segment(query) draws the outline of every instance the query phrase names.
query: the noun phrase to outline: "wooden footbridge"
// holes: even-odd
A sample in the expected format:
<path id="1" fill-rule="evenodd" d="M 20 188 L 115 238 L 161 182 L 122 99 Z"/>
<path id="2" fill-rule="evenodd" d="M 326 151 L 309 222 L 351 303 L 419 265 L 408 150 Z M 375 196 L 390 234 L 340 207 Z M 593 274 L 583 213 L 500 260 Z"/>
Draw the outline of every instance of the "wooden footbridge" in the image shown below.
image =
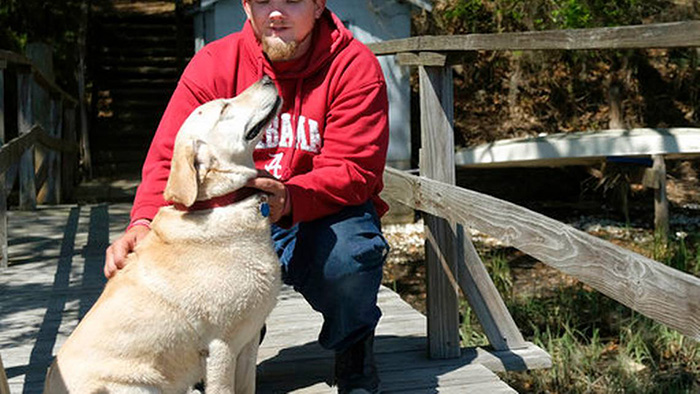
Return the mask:
<path id="1" fill-rule="evenodd" d="M 128 222 L 129 204 L 123 204 L 39 206 L 36 211 L 10 211 L 9 216 L 9 254 L 12 265 L 0 276 L 0 352 L 12 393 L 41 393 L 44 377 L 53 356 L 99 295 L 105 282 L 103 274 L 104 252 L 110 240 L 121 233 Z M 460 358 L 432 362 L 426 355 L 426 319 L 388 289 L 381 288 L 379 303 L 384 315 L 378 328 L 376 344 L 378 362 L 386 393 L 462 392 L 466 388 L 473 388 L 477 392 L 510 393 L 514 392 L 486 367 L 472 362 L 477 359 L 496 369 L 502 369 L 496 356 L 483 352 L 467 352 Z M 333 353 L 321 349 L 316 340 L 322 320 L 297 293 L 286 287 L 280 297 L 279 304 L 267 321 L 268 332 L 260 350 L 259 377 L 259 393 L 329 393 L 333 375 Z M 521 362 L 514 355 L 504 358 L 505 363 Z M 526 358 L 532 355 L 522 352 L 521 357 Z"/>
<path id="2" fill-rule="evenodd" d="M 403 64 L 419 66 L 422 124 L 421 177 L 387 168 L 386 196 L 426 213 L 428 316 L 419 314 L 388 289 L 380 289 L 379 304 L 384 313 L 377 332 L 377 358 L 384 392 L 409 393 L 511 393 L 515 391 L 499 380 L 493 371 L 547 368 L 551 360 L 546 353 L 522 337 L 462 226 L 468 226 L 493 236 L 570 275 L 639 312 L 673 328 L 692 339 L 700 341 L 700 279 L 601 240 L 516 205 L 454 186 L 455 158 L 453 142 L 451 56 L 458 51 L 622 48 L 700 46 L 700 21 L 667 24 L 567 31 L 420 38 L 373 44 L 376 55 L 396 54 Z M 69 198 L 79 150 L 74 124 L 76 102 L 48 80 L 24 57 L 0 51 L 0 92 L 4 90 L 5 73 L 14 73 L 17 86 L 16 122 L 9 122 L 3 117 L 5 106 L 0 93 L 0 138 L 15 137 L 0 149 L 0 245 L 0 360 L 0 393 L 41 393 L 45 371 L 57 349 L 96 299 L 105 283 L 102 273 L 105 247 L 125 228 L 128 220 L 128 204 L 58 205 Z M 286 288 L 268 322 L 269 332 L 262 345 L 259 360 L 259 393 L 332 393 L 332 354 L 321 349 L 315 340 L 321 320 L 298 295 Z M 458 305 L 460 290 L 474 308 L 491 344 L 487 349 L 460 347 Z M 44 125 L 37 122 L 32 111 L 32 84 L 43 87 L 50 99 Z M 5 201 L 19 208 L 7 211 Z"/>

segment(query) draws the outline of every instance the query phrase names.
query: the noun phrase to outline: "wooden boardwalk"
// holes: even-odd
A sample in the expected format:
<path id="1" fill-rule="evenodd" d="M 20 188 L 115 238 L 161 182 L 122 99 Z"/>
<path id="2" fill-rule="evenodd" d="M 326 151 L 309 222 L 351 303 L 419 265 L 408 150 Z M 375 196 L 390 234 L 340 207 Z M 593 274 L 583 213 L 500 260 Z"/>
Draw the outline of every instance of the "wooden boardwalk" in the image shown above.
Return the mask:
<path id="1" fill-rule="evenodd" d="M 10 268 L 0 274 L 0 351 L 12 393 L 41 393 L 46 369 L 55 353 L 96 299 L 105 282 L 102 272 L 104 252 L 110 240 L 122 232 L 128 221 L 129 204 L 41 207 L 35 212 L 9 212 L 9 244 Z M 384 315 L 377 330 L 376 353 L 384 393 L 516 393 L 489 370 L 473 360 L 483 358 L 490 367 L 498 369 L 499 361 L 482 352 L 472 351 L 455 360 L 428 360 L 426 356 L 426 318 L 384 287 L 379 294 L 379 303 Z M 268 333 L 260 349 L 258 393 L 332 393 L 333 353 L 321 348 L 315 340 L 322 320 L 298 294 L 285 287 L 278 305 L 268 320 Z"/>

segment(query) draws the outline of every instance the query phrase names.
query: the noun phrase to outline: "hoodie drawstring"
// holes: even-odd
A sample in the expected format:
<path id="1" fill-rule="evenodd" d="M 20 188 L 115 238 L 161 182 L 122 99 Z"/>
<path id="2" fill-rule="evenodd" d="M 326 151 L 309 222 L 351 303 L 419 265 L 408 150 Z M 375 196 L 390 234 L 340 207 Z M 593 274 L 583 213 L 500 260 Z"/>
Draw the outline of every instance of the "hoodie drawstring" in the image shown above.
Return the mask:
<path id="1" fill-rule="evenodd" d="M 285 179 L 287 179 L 291 173 L 291 167 L 293 164 L 294 157 L 298 149 L 297 142 L 299 139 L 297 134 L 301 132 L 305 132 L 305 129 L 299 127 L 299 121 L 301 116 L 302 98 L 302 91 L 304 79 L 300 76 L 297 80 L 295 90 L 295 96 L 293 112 L 293 126 L 291 126 L 295 128 L 295 139 L 292 145 L 292 150 L 289 158 L 287 161 L 287 167 L 285 170 Z"/>

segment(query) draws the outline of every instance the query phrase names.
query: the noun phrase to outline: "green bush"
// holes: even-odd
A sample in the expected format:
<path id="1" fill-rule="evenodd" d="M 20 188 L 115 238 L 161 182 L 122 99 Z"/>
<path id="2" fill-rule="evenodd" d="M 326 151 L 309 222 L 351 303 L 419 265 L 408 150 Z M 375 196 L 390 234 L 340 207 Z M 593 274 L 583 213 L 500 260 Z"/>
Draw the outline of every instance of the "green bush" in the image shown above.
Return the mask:
<path id="1" fill-rule="evenodd" d="M 526 339 L 541 347 L 552 356 L 552 367 L 544 370 L 503 373 L 502 378 L 520 393 L 670 393 L 687 394 L 700 392 L 700 344 L 665 326 L 641 315 L 579 282 L 562 282 L 559 286 L 539 294 L 510 294 L 512 282 L 509 261 L 513 256 L 512 249 L 486 249 L 481 254 L 492 278 L 503 295 L 516 323 Z M 697 262 L 700 233 L 677 233 L 666 249 L 666 262 L 679 268 L 686 267 L 697 276 L 700 272 L 691 270 Z M 463 322 L 460 328 L 464 346 L 484 346 L 488 342 L 467 302 L 462 305 Z M 654 253 L 654 245 L 648 244 L 646 254 Z M 485 249 L 477 244 L 478 249 Z"/>
<path id="2" fill-rule="evenodd" d="M 23 54 L 27 44 L 33 42 L 40 42 L 48 44 L 53 48 L 54 56 L 54 65 L 58 83 L 71 92 L 75 91 L 74 75 L 76 70 L 77 58 L 78 33 L 80 25 L 82 0 L 57 0 L 53 1 L 33 0 L 3 0 L 0 4 L 0 48 Z"/>

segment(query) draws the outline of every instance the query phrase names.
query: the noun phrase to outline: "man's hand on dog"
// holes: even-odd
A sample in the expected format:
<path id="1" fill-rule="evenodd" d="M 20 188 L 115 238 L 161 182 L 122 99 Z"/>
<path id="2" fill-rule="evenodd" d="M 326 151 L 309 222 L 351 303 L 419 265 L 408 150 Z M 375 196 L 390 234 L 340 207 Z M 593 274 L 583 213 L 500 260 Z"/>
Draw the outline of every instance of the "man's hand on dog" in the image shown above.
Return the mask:
<path id="1" fill-rule="evenodd" d="M 286 186 L 280 181 L 276 179 L 266 171 L 262 170 L 258 170 L 258 176 L 250 180 L 246 186 L 258 189 L 267 193 L 268 195 L 268 202 L 270 209 L 270 221 L 274 223 L 278 222 L 281 218 L 289 214 L 291 210 L 291 205 L 288 199 L 288 192 Z"/>
<path id="2" fill-rule="evenodd" d="M 108 247 L 106 251 L 106 257 L 104 269 L 105 276 L 109 279 L 120 269 L 124 267 L 126 263 L 126 256 L 133 251 L 138 242 L 146 236 L 150 230 L 147 226 L 138 225 L 134 226 Z"/>

